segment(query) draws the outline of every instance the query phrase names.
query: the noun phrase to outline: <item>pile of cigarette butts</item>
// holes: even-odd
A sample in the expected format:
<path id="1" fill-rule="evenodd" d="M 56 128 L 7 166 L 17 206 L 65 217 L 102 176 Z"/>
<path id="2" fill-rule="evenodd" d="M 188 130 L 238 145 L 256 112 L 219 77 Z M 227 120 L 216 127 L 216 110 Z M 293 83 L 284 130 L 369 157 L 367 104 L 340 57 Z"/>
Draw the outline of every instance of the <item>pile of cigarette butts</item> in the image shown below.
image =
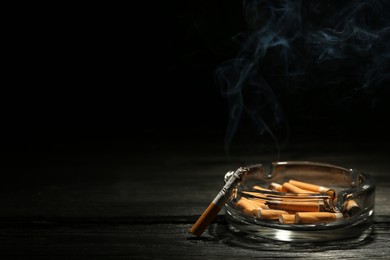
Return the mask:
<path id="1" fill-rule="evenodd" d="M 229 177 L 224 186 L 189 231 L 199 237 L 215 218 L 218 213 L 229 199 L 233 202 L 237 209 L 244 214 L 257 220 L 272 221 L 277 221 L 281 224 L 306 224 L 321 223 L 335 221 L 350 217 L 361 211 L 359 206 L 351 197 L 346 201 L 341 210 L 333 208 L 333 204 L 337 201 L 336 190 L 309 183 L 294 180 L 290 180 L 281 184 L 275 183 L 270 183 L 269 187 L 262 187 L 255 185 L 249 191 L 245 190 L 241 191 L 232 198 L 231 195 L 233 189 L 241 182 L 242 178 L 248 171 L 246 167 L 241 167 L 233 172 L 229 172 Z"/>
<path id="2" fill-rule="evenodd" d="M 253 186 L 253 192 L 249 191 L 242 191 L 242 196 L 233 204 L 246 215 L 261 220 L 277 221 L 281 224 L 308 224 L 328 222 L 339 220 L 349 216 L 359 210 L 359 206 L 354 200 L 350 199 L 346 201 L 343 209 L 339 211 L 328 205 L 328 201 L 336 201 L 336 193 L 334 189 L 295 180 L 290 180 L 282 184 L 274 183 L 270 183 L 268 187 Z M 272 196 L 272 192 L 284 192 L 295 196 Z M 316 194 L 321 194 L 325 195 L 324 197 L 310 196 Z"/>

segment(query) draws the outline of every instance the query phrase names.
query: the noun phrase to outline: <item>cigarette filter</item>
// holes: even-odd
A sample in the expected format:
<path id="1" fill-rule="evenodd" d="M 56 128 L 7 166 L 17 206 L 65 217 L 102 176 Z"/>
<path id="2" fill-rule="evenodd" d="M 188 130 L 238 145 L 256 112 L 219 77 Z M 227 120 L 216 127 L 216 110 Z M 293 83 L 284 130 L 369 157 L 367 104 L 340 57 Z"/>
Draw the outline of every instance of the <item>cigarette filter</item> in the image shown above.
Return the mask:
<path id="1" fill-rule="evenodd" d="M 324 194 L 328 194 L 330 197 L 335 198 L 335 190 L 325 187 L 309 183 L 293 180 L 289 180 L 289 183 L 299 188 L 307 190 Z"/>
<path id="2" fill-rule="evenodd" d="M 268 201 L 267 203 L 268 207 L 272 209 L 276 209 L 288 211 L 301 212 L 299 211 L 308 212 L 316 212 L 320 211 L 324 208 L 324 204 L 319 202 L 308 202 L 288 201 Z"/>
<path id="3" fill-rule="evenodd" d="M 237 203 L 237 207 L 238 205 L 241 209 L 242 208 L 246 206 L 254 207 L 258 209 L 260 208 L 264 209 L 268 209 L 268 206 L 261 200 L 256 200 L 248 199 L 244 197 L 241 197 L 239 201 Z"/>
<path id="4" fill-rule="evenodd" d="M 251 201 L 250 202 L 255 205 L 259 207 L 260 208 L 266 209 L 269 208 L 266 204 L 267 202 L 268 201 L 264 199 L 254 198 L 249 200 Z"/>
<path id="5" fill-rule="evenodd" d="M 315 223 L 326 222 L 333 221 L 341 219 L 343 219 L 343 214 L 341 213 L 321 212 L 297 212 L 295 215 L 295 223 L 302 223 L 306 224 Z"/>
<path id="6" fill-rule="evenodd" d="M 237 206 L 242 210 L 244 214 L 255 217 L 259 216 L 258 215 L 259 207 L 251 203 L 250 200 L 249 200 L 245 198 L 239 198 L 241 199 L 237 202 Z"/>
<path id="7" fill-rule="evenodd" d="M 271 189 L 264 188 L 257 185 L 255 185 L 254 184 L 253 189 L 257 190 L 266 191 L 271 191 Z"/>
<path id="8" fill-rule="evenodd" d="M 279 222 L 282 224 L 291 224 L 295 223 L 295 214 L 283 214 L 279 216 Z"/>
<path id="9" fill-rule="evenodd" d="M 286 183 L 283 183 L 282 187 L 286 192 L 297 193 L 313 193 L 313 191 L 308 190 L 300 188 L 288 182 L 284 182 Z"/>
<path id="10" fill-rule="evenodd" d="M 257 192 L 243 191 L 242 192 L 243 194 L 253 196 L 251 197 L 255 197 L 261 199 L 266 199 L 268 198 L 267 194 L 262 194 Z"/>
<path id="11" fill-rule="evenodd" d="M 280 216 L 284 214 L 288 214 L 288 212 L 283 210 L 264 209 L 259 209 L 258 214 L 258 218 L 262 219 L 273 220 L 278 220 Z"/>

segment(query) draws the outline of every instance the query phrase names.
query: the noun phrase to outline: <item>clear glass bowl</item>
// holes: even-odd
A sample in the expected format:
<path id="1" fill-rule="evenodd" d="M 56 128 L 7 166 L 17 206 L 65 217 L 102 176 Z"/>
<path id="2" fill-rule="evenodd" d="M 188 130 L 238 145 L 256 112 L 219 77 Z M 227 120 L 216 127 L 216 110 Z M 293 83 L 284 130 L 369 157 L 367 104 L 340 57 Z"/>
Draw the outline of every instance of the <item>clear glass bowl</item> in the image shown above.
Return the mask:
<path id="1" fill-rule="evenodd" d="M 372 225 L 374 215 L 375 193 L 375 179 L 369 175 L 353 169 L 348 169 L 333 165 L 323 163 L 299 161 L 289 161 L 285 162 L 275 162 L 270 165 L 255 165 L 248 167 L 248 172 L 234 188 L 230 198 L 225 205 L 227 221 L 235 228 L 246 233 L 261 237 L 280 241 L 303 242 L 316 242 L 338 240 L 358 236 Z M 337 220 L 307 224 L 297 223 L 285 224 L 275 219 L 271 220 L 263 219 L 247 212 L 236 204 L 241 198 L 250 199 L 261 199 L 267 204 L 285 200 L 310 201 L 317 201 L 321 204 L 324 211 L 342 213 L 342 218 Z M 328 193 L 300 193 L 282 192 L 257 189 L 253 186 L 258 186 L 268 188 L 271 183 L 285 183 L 292 179 L 331 188 L 335 191 L 335 195 Z M 225 183 L 230 176 L 228 172 L 225 176 Z M 348 208 L 352 201 L 356 207 Z"/>

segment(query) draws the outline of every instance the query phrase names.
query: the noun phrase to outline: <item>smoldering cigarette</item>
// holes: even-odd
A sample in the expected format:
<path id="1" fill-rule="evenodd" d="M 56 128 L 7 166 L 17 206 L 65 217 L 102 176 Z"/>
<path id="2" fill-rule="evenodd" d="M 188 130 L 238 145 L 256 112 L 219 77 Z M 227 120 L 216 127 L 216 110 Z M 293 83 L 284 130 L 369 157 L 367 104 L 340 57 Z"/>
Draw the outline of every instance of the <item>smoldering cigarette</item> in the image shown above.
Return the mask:
<path id="1" fill-rule="evenodd" d="M 211 223 L 216 217 L 228 199 L 228 197 L 231 193 L 232 189 L 234 185 L 241 181 L 243 175 L 249 171 L 245 168 L 241 167 L 233 173 L 214 199 L 209 205 L 196 222 L 190 229 L 189 231 L 199 237 L 204 231 Z"/>
<path id="2" fill-rule="evenodd" d="M 294 224 L 295 222 L 295 214 L 283 214 L 279 216 L 279 222 L 282 224 Z"/>
<path id="3" fill-rule="evenodd" d="M 293 212 L 301 212 L 299 211 L 308 212 L 318 212 L 324 210 L 324 203 L 322 202 L 318 202 L 314 201 L 308 202 L 288 201 L 273 201 L 273 200 L 267 202 L 268 207 L 272 209 L 276 209 L 288 211 Z"/>
<path id="4" fill-rule="evenodd" d="M 344 217 L 342 213 L 322 212 L 297 212 L 295 215 L 295 223 L 309 224 L 314 223 L 328 222 L 343 219 Z"/>
<path id="5" fill-rule="evenodd" d="M 324 194 L 328 194 L 330 197 L 335 198 L 335 191 L 336 190 L 325 187 L 309 183 L 293 180 L 289 180 L 289 183 L 293 185 L 302 189 L 320 193 Z"/>

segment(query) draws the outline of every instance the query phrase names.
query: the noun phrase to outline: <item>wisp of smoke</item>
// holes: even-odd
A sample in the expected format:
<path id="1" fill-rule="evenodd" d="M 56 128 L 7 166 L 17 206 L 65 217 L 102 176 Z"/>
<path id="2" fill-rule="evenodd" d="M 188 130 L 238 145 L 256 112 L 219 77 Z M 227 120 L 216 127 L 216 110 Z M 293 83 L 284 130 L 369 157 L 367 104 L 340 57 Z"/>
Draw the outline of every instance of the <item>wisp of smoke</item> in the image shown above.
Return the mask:
<path id="1" fill-rule="evenodd" d="M 273 130 L 279 127 L 288 128 L 288 118 L 285 112 L 286 106 L 290 105 L 289 109 L 300 111 L 315 111 L 322 98 L 326 98 L 328 106 L 344 103 L 358 96 L 373 97 L 383 89 L 389 80 L 390 40 L 390 1 L 382 0 L 358 0 L 342 2 L 338 1 L 302 0 L 248 0 L 243 2 L 243 9 L 246 18 L 247 30 L 232 38 L 240 40 L 240 50 L 235 58 L 220 65 L 215 72 L 223 96 L 227 98 L 229 109 L 229 118 L 225 141 L 225 147 L 227 152 L 245 115 L 260 135 L 269 134 L 277 145 L 280 140 Z M 320 92 L 322 97 L 302 105 L 301 100 L 291 101 L 294 97 L 305 95 L 319 96 Z"/>

